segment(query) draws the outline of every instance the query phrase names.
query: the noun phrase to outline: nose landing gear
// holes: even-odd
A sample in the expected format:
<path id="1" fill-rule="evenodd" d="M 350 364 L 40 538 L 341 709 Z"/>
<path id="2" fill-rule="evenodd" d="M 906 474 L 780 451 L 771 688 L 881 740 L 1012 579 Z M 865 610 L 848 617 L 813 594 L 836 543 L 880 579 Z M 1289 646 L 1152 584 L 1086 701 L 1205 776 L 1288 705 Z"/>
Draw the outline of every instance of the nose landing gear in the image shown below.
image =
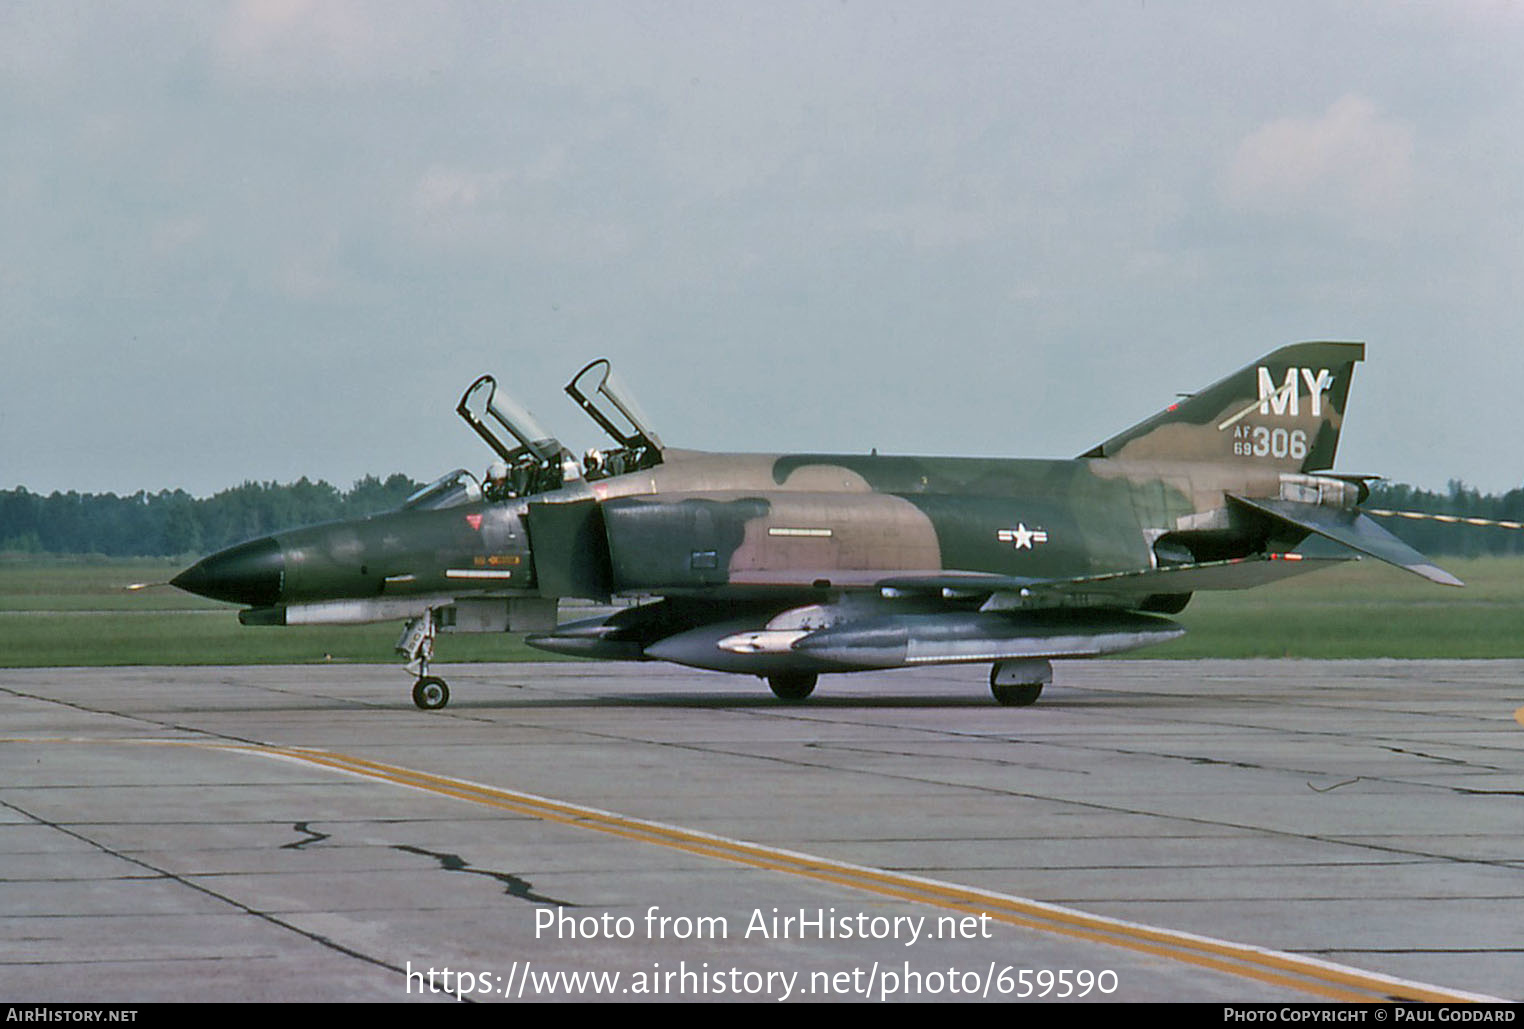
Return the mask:
<path id="1" fill-rule="evenodd" d="M 449 701 L 449 688 L 444 680 L 435 676 L 421 676 L 412 688 L 412 698 L 417 707 L 424 710 L 436 710 L 444 707 Z"/>
<path id="2" fill-rule="evenodd" d="M 428 667 L 432 654 L 437 627 L 433 609 L 429 609 L 421 616 L 408 621 L 396 645 L 396 651 L 407 659 L 406 669 L 417 677 L 412 690 L 412 698 L 415 705 L 422 710 L 438 710 L 446 706 L 450 698 L 449 686 L 441 677 L 428 675 Z"/>

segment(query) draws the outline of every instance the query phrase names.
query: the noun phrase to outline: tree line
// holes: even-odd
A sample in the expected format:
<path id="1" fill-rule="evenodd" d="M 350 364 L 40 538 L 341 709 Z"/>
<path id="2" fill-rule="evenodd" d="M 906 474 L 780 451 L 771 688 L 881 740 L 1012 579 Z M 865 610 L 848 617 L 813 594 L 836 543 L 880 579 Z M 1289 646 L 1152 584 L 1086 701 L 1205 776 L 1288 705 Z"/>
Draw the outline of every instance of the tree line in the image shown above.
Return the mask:
<path id="1" fill-rule="evenodd" d="M 179 557 L 209 553 L 251 538 L 303 525 L 372 514 L 398 507 L 420 484 L 399 472 L 383 480 L 367 475 L 345 492 L 324 481 L 313 482 L 304 477 L 291 484 L 247 482 L 207 498 L 194 498 L 182 490 L 142 491 L 129 495 L 54 492 L 45 496 L 21 488 L 0 492 L 0 552 L 63 554 L 98 554 L 116 557 Z"/>
<path id="2" fill-rule="evenodd" d="M 98 554 L 120 557 L 180 557 L 208 553 L 251 538 L 307 524 L 379 513 L 398 506 L 421 484 L 400 473 L 382 479 L 367 475 L 345 492 L 324 481 L 313 482 L 304 477 L 290 484 L 248 482 L 199 500 L 180 490 L 128 495 L 76 493 L 33 494 L 23 487 L 0 492 L 0 552 L 51 554 Z M 1365 507 L 1524 523 L 1524 486 L 1501 495 L 1485 494 L 1454 480 L 1443 493 L 1396 483 L 1373 482 Z M 1472 556 L 1524 553 L 1524 530 L 1383 517 L 1379 523 L 1426 554 Z"/>
<path id="3" fill-rule="evenodd" d="M 1361 507 L 1524 524 L 1524 486 L 1501 494 L 1485 494 L 1457 480 L 1452 480 L 1444 492 L 1430 491 L 1399 483 L 1376 482 L 1371 484 L 1371 496 Z M 1524 530 L 1502 526 L 1481 526 L 1394 517 L 1378 517 L 1377 522 L 1425 554 L 1475 557 L 1489 555 L 1524 555 Z"/>

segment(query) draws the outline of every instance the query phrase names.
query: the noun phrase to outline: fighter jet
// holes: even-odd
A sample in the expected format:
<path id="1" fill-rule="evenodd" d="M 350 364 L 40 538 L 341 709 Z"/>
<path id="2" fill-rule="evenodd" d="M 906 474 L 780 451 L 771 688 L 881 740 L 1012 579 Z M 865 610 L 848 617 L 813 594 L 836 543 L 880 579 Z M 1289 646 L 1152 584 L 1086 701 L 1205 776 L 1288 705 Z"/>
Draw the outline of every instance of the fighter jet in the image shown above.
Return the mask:
<path id="1" fill-rule="evenodd" d="M 1366 554 L 1447 586 L 1462 584 L 1360 511 L 1372 477 L 1331 472 L 1355 367 L 1365 354 L 1361 342 L 1308 342 L 1282 347 L 1069 460 L 989 459 L 867 455 L 711 453 L 668 448 L 602 359 L 582 368 L 565 390 L 611 439 L 580 461 L 484 375 L 465 392 L 456 411 L 499 457 L 485 483 L 459 468 L 419 491 L 397 510 L 367 518 L 275 533 L 206 557 L 173 580 L 183 590 L 244 605 L 239 621 L 252 626 L 406 621 L 398 649 L 416 680 L 412 700 L 423 710 L 444 707 L 450 689 L 428 670 L 437 632 L 528 632 L 527 643 L 551 652 L 605 660 L 661 661 L 764 678 L 781 701 L 803 701 L 823 674 L 946 663 L 988 663 L 993 698 L 1003 705 L 1031 705 L 1053 677 L 1051 661 L 1119 653 L 1177 637 L 1185 631 L 1172 619 L 1197 591 L 1246 589 Z M 569 597 L 622 606 L 595 617 L 557 624 L 558 601 Z M 1311 536 L 1334 542 L 1335 557 L 1301 548 Z"/>

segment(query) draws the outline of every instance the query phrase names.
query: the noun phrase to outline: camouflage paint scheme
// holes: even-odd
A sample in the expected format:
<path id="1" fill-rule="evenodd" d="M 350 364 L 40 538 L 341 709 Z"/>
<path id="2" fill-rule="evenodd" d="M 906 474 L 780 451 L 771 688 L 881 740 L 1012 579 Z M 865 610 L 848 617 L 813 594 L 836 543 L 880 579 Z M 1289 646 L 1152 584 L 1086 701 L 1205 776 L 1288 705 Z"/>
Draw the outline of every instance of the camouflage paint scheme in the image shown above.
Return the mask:
<path id="1" fill-rule="evenodd" d="M 556 489 L 494 501 L 465 496 L 359 520 L 278 533 L 206 558 L 175 580 L 184 589 L 249 605 L 240 618 L 253 625 L 412 619 L 408 630 L 424 641 L 398 646 L 418 662 L 422 685 L 434 630 L 533 631 L 529 643 L 557 652 L 613 659 L 660 660 L 767 677 L 780 698 L 803 699 L 821 672 L 957 661 L 991 662 L 991 686 L 1002 703 L 1031 703 L 1051 676 L 1048 659 L 1115 652 L 1174 637 L 1184 630 L 1161 614 L 1180 611 L 1196 589 L 1241 589 L 1325 565 L 1293 549 L 1312 533 L 1450 585 L 1460 584 L 1360 513 L 1363 479 L 1330 473 L 1361 343 L 1303 343 L 1282 348 L 1069 461 L 804 454 L 721 454 L 661 448 L 653 432 L 606 430 L 648 466 L 620 474 L 580 475 L 570 459 Z M 643 599 L 611 615 L 556 626 L 553 606 L 559 597 Z M 541 440 L 533 452 L 564 454 L 556 440 Z M 504 457 L 524 461 L 525 449 L 503 445 Z"/>

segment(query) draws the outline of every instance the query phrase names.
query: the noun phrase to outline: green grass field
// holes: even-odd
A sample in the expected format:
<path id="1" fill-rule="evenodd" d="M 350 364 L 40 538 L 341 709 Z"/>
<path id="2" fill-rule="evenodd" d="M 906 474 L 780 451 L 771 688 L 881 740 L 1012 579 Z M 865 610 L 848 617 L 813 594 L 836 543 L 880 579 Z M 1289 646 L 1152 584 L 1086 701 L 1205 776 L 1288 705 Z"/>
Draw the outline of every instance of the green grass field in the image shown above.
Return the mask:
<path id="1" fill-rule="evenodd" d="M 1524 658 L 1524 558 L 1487 558 L 1439 562 L 1468 583 L 1464 589 L 1443 588 L 1373 561 L 1357 562 L 1255 590 L 1199 594 L 1177 619 L 1190 631 L 1183 639 L 1136 653 L 1147 658 L 1299 657 L 1316 658 Z M 237 664 L 346 662 L 389 663 L 397 660 L 392 650 L 401 622 L 367 626 L 260 628 L 240 626 L 233 606 L 203 600 L 170 588 L 126 591 L 131 582 L 164 582 L 190 562 L 0 558 L 0 667 L 160 664 Z M 437 642 L 435 658 L 445 662 L 548 660 L 554 657 L 525 646 L 518 635 L 444 635 Z"/>
<path id="2" fill-rule="evenodd" d="M 1159 647 L 1137 652 L 1140 657 L 1171 658 L 1263 657 L 1339 658 L 1524 658 L 1524 559 L 1511 558 L 1445 559 L 1436 562 L 1466 582 L 1465 588 L 1442 587 L 1375 560 L 1361 560 L 1257 589 L 1198 594 L 1176 619 L 1189 630 L 1187 636 Z"/>
<path id="3" fill-rule="evenodd" d="M 393 650 L 403 623 L 321 627 L 244 627 L 237 622 L 237 606 L 202 599 L 166 586 L 129 592 L 131 583 L 164 583 L 194 560 L 169 561 L 68 558 L 45 559 L 0 557 L 0 667 L 35 667 L 84 665 L 321 663 L 326 662 L 389 663 L 399 661 Z M 446 661 L 555 660 L 559 658 L 525 646 L 520 635 L 444 635 L 436 643 L 436 659 Z"/>

